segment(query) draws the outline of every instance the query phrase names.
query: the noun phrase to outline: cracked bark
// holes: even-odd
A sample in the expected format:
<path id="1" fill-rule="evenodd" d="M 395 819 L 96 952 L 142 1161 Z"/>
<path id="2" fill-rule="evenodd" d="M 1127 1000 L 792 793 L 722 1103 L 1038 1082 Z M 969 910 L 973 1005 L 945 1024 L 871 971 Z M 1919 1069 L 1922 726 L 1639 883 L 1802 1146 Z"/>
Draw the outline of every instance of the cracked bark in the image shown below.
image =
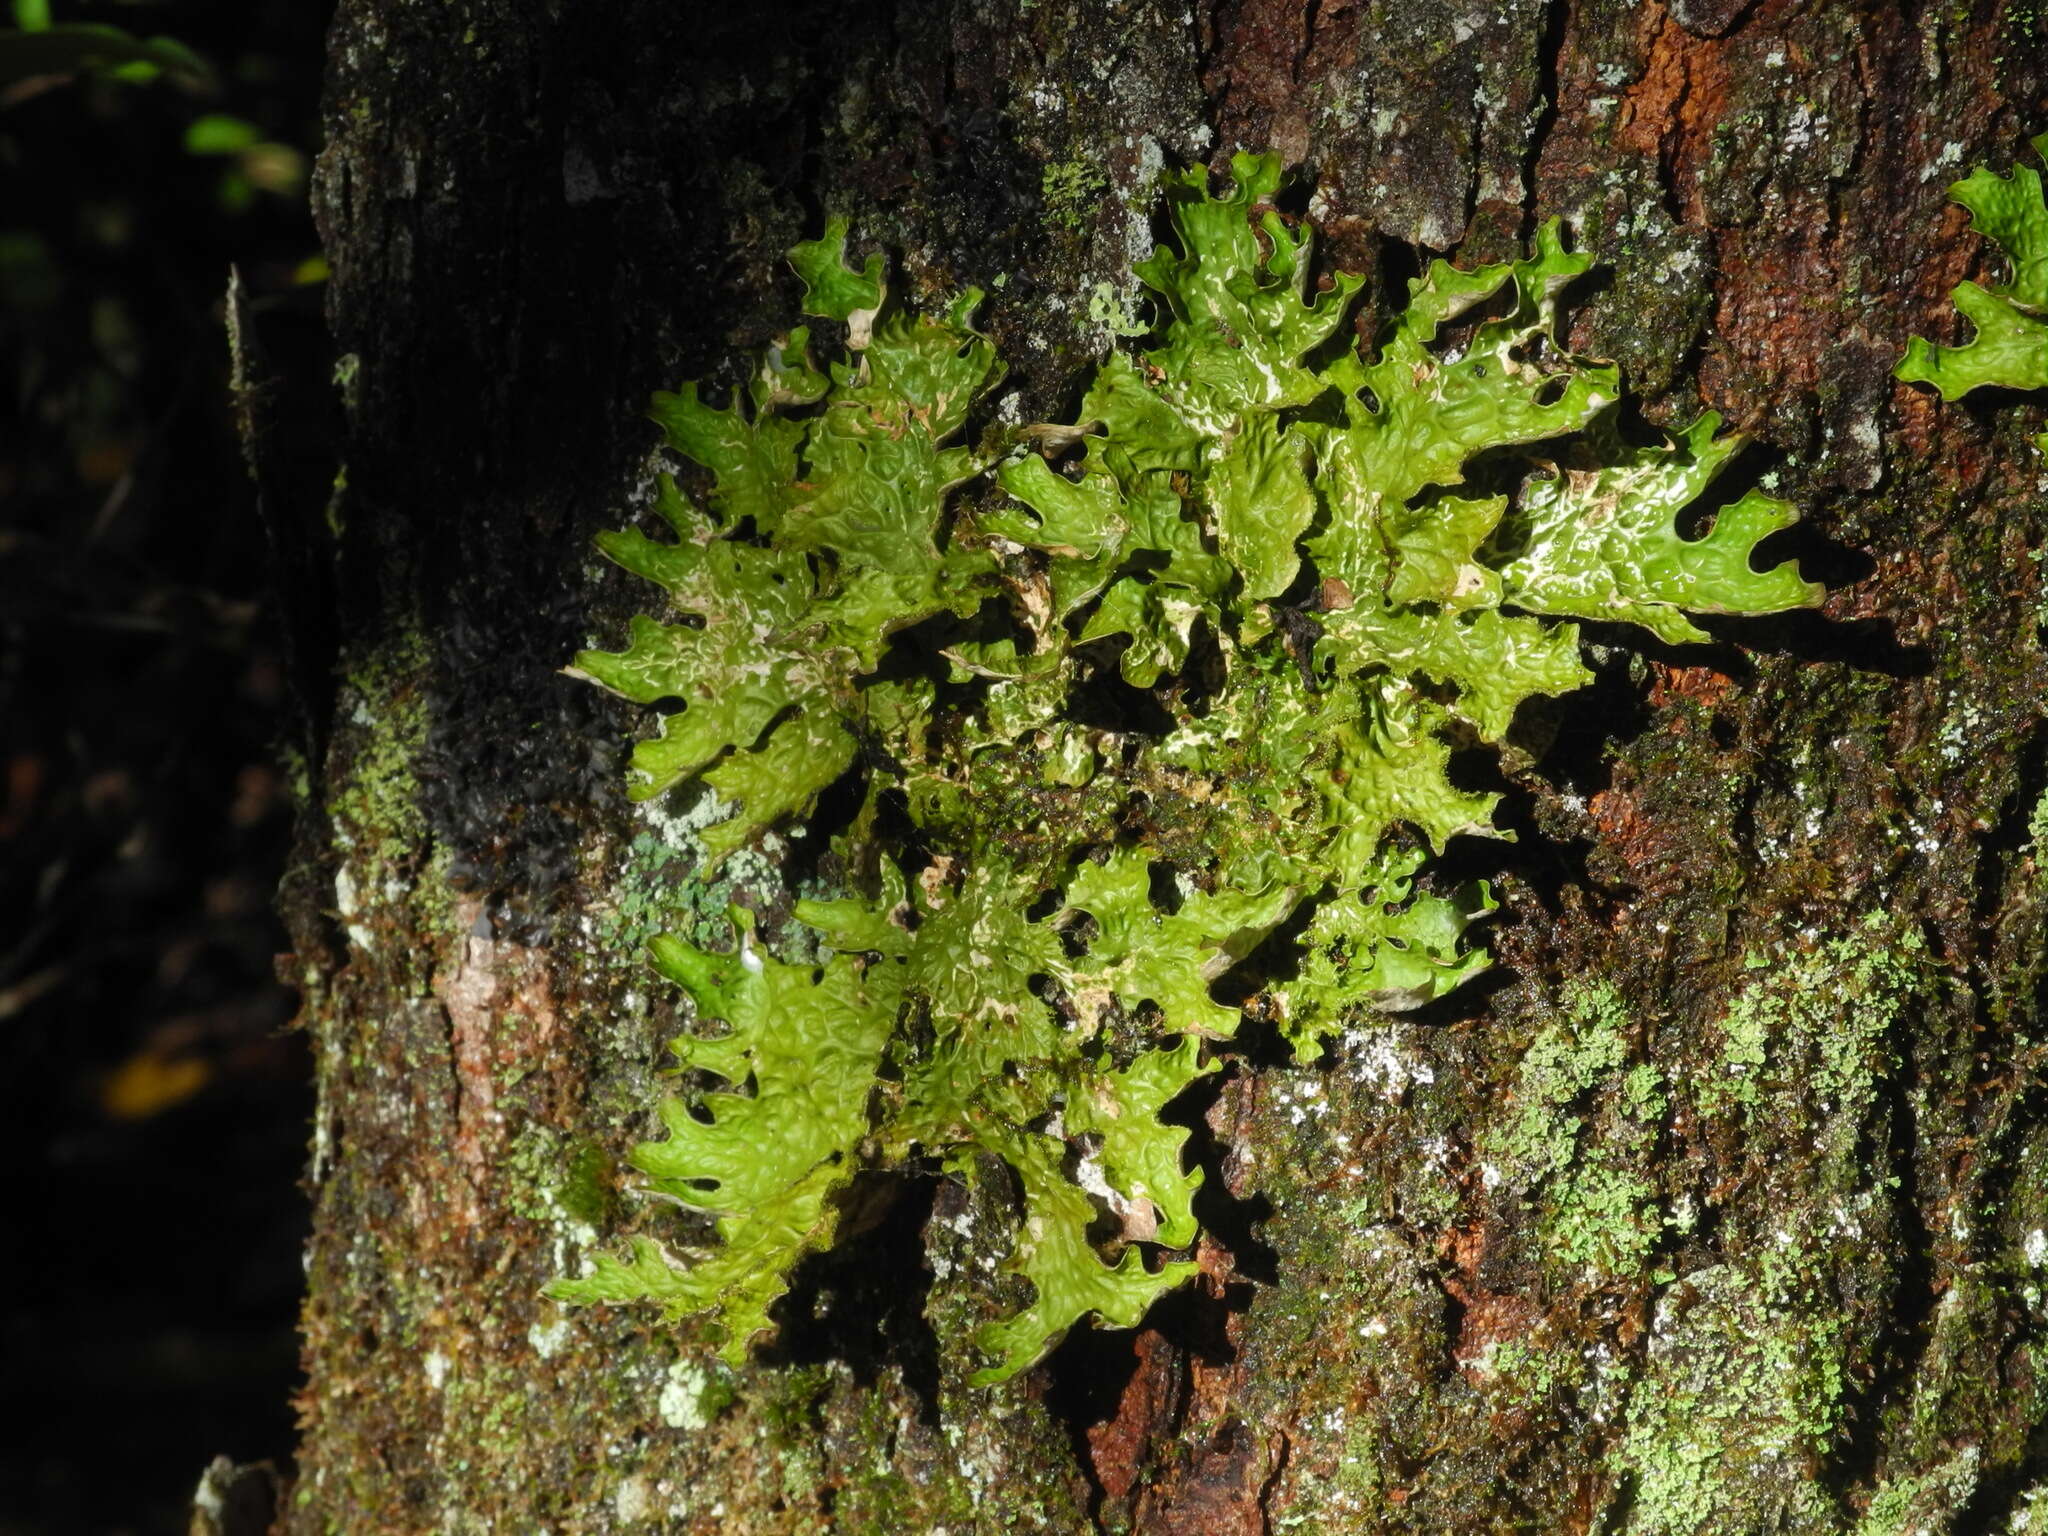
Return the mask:
<path id="1" fill-rule="evenodd" d="M 294 544 L 331 552 L 334 595 L 302 594 L 299 640 L 336 671 L 289 908 L 321 1072 L 296 1529 L 824 1531 L 1971 1531 L 2001 1529 L 2043 1472 L 2039 1345 L 2048 1180 L 2039 1078 L 2044 931 L 2033 816 L 2048 779 L 2041 711 L 2038 402 L 1944 408 L 1888 378 L 1907 333 L 1948 334 L 1945 290 L 1988 260 L 1942 192 L 1971 163 L 2009 164 L 2048 111 L 2048 58 L 2027 5 L 1435 0 L 962 0 L 728 16 L 629 0 L 608 8 L 344 0 L 335 25 L 319 197 L 347 434 L 333 508 L 300 504 Z M 1204 1280 L 1136 1334 L 1082 1334 L 1013 1389 L 972 1392 L 953 1342 L 986 1305 L 967 1196 L 951 1185 L 903 1195 L 844 1256 L 807 1271 L 782 1342 L 728 1381 L 692 1335 L 631 1314 L 561 1316 L 538 1292 L 575 1254 L 572 1230 L 626 1225 L 605 1168 L 645 1128 L 668 1005 L 602 938 L 635 823 L 615 791 L 631 720 L 555 670 L 639 600 L 586 556 L 646 472 L 648 391 L 732 369 L 794 313 L 779 254 L 835 207 L 904 258 L 911 287 L 1007 278 L 987 312 L 1030 417 L 1059 420 L 1101 343 L 1074 297 L 1117 284 L 1151 237 L 1146 179 L 1160 161 L 1222 164 L 1237 147 L 1278 147 L 1307 168 L 1332 263 L 1402 275 L 1424 251 L 1495 260 L 1553 214 L 1607 264 L 1575 321 L 1574 342 L 1622 362 L 1650 421 L 1723 411 L 1810 518 L 1794 546 L 1833 588 L 1824 618 L 1719 624 L 1717 646 L 1615 656 L 1507 755 L 1521 842 L 1458 855 L 1502 886 L 1501 973 L 1449 1009 L 1370 1025 L 1308 1069 L 1244 1061 L 1207 1112 Z M 1566 1171 L 1539 1187 L 1488 1186 L 1487 1159 L 1530 1098 L 1527 1056 L 1589 977 L 1615 989 L 1630 1066 L 1654 1069 L 1667 1105 L 1637 1145 L 1604 1078 L 1572 1104 Z M 1651 1202 L 1651 1250 L 1618 1270 L 1573 1248 L 1559 1203 L 1598 1174 Z M 1748 1008 L 1788 1071 L 1751 1115 L 1702 1109 Z M 1043 207 L 1042 169 L 1081 159 L 1112 191 L 1081 210 Z M 1746 1372 L 1752 1346 L 1773 1351 L 1798 1393 Z"/>

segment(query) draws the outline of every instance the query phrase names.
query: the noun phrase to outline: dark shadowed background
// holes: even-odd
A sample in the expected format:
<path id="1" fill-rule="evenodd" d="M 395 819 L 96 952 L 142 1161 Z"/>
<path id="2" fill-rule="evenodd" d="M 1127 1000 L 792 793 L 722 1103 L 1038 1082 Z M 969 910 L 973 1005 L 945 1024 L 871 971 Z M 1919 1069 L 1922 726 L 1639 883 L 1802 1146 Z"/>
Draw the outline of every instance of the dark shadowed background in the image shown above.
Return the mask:
<path id="1" fill-rule="evenodd" d="M 294 711 L 267 595 L 269 555 L 234 429 L 223 301 L 233 263 L 272 338 L 300 339 L 317 367 L 323 270 L 306 203 L 329 5 L 319 0 L 185 0 L 121 4 L 12 0 L 0 34 L 0 886 L 0 1158 L 10 1191 L 0 1288 L 0 1532 L 182 1532 L 192 1487 L 212 1456 L 284 1459 L 291 1447 L 309 1074 L 277 963 L 285 942 L 271 910 L 292 816 Z"/>

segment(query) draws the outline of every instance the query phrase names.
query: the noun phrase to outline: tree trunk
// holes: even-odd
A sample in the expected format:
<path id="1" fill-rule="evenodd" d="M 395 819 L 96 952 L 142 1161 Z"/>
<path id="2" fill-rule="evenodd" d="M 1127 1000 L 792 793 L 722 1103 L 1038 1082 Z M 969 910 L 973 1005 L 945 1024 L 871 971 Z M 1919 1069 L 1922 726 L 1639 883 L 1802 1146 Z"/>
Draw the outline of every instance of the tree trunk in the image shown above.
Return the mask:
<path id="1" fill-rule="evenodd" d="M 1944 192 L 1972 164 L 2012 165 L 2048 100 L 2048 47 L 2031 4 L 1551 0 L 907 0 L 876 6 L 342 2 L 334 28 L 319 196 L 346 434 L 332 504 L 291 508 L 287 537 L 330 549 L 335 583 L 296 624 L 321 697 L 300 858 L 284 894 L 319 1074 L 296 1530 L 835 1532 L 1954 1532 L 2000 1530 L 2032 1508 L 2048 1418 L 2048 1120 L 2043 1120 L 2044 758 L 2039 402 L 1945 405 L 1890 378 L 1908 334 L 1951 335 L 1947 289 L 1996 265 Z M 625 804 L 622 758 L 642 715 L 559 671 L 593 635 L 613 642 L 643 594 L 592 557 L 590 537 L 642 507 L 655 459 L 647 396 L 693 377 L 727 383 L 797 309 L 783 253 L 836 210 L 893 253 L 913 293 L 1002 280 L 984 313 L 1029 420 L 1070 421 L 1078 384 L 1111 340 L 1100 316 L 1152 242 L 1161 164 L 1226 164 L 1232 149 L 1277 149 L 1311 181 L 1326 263 L 1398 283 L 1428 251 L 1499 260 L 1555 214 L 1605 269 L 1575 314 L 1573 344 L 1620 362 L 1646 416 L 1673 425 L 1711 407 L 1762 441 L 1753 466 L 1807 514 L 1794 549 L 1831 591 L 1822 615 L 1719 623 L 1713 647 L 1594 647 L 1600 677 L 1502 758 L 1518 841 L 1452 851 L 1503 894 L 1493 977 L 1422 1013 L 1363 1019 L 1317 1063 L 1238 1057 L 1192 1145 L 1210 1173 L 1198 1280 L 1133 1331 L 1078 1329 L 1046 1364 L 998 1388 L 969 1387 L 966 1336 L 988 1305 L 966 1188 L 927 1180 L 799 1276 L 776 1338 L 737 1371 L 652 1311 L 564 1309 L 541 1292 L 636 1221 L 613 1170 L 649 1128 L 676 1000 L 635 955 L 663 906 L 714 916 L 732 896 L 669 854 L 673 822 Z M 1503 1179 L 1503 1147 L 1548 1171 Z"/>

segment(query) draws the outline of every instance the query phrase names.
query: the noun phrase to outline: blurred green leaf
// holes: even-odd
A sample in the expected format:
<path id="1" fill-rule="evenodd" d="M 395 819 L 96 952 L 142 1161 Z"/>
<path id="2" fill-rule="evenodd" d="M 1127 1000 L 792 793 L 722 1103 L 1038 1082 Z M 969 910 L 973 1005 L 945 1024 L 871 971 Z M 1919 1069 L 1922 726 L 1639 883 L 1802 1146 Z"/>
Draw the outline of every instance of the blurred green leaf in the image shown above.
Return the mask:
<path id="1" fill-rule="evenodd" d="M 15 0 L 14 11 L 17 27 L 24 32 L 39 32 L 48 30 L 51 24 L 48 0 Z"/>
<path id="2" fill-rule="evenodd" d="M 258 144 L 262 138 L 261 131 L 251 122 L 227 114 L 210 113 L 201 116 L 188 125 L 183 139 L 186 152 L 197 155 L 218 155 L 237 154 Z"/>
<path id="3" fill-rule="evenodd" d="M 142 82 L 166 73 L 197 85 L 212 86 L 215 77 L 205 60 L 181 43 L 166 37 L 140 39 L 109 25 L 71 24 L 0 32 L 0 86 L 38 77 L 93 73 Z M 33 7 L 39 0 L 16 0 Z"/>
<path id="4" fill-rule="evenodd" d="M 305 157 L 291 146 L 264 141 L 250 147 L 240 156 L 240 169 L 252 184 L 260 190 L 282 196 L 295 196 L 303 189 L 306 178 Z"/>
<path id="5" fill-rule="evenodd" d="M 256 189 L 247 176 L 236 169 L 223 174 L 217 190 L 218 205 L 227 212 L 238 213 L 245 211 L 255 199 Z"/>

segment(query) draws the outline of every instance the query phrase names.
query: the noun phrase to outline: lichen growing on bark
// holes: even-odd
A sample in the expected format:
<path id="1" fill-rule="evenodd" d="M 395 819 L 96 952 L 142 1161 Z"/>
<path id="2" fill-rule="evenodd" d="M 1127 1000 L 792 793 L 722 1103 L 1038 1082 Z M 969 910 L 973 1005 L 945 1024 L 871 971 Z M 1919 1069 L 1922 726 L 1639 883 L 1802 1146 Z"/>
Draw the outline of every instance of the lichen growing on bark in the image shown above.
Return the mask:
<path id="1" fill-rule="evenodd" d="M 695 1000 L 699 1026 L 673 1044 L 691 1090 L 663 1107 L 668 1136 L 633 1153 L 652 1193 L 716 1219 L 718 1244 L 682 1259 L 648 1233 L 554 1291 L 570 1301 L 653 1300 L 677 1315 L 715 1312 L 731 1359 L 764 1329 L 794 1263 L 833 1242 L 843 1193 L 859 1171 L 937 1165 L 973 1182 L 1004 1166 L 1023 1196 L 1007 1266 L 1024 1277 L 1011 1313 L 978 1334 L 989 1382 L 1024 1370 L 1085 1316 L 1126 1326 L 1191 1273 L 1196 1224 L 1183 1129 L 1160 1118 L 1255 1007 L 1299 1051 L 1365 1009 L 1413 1009 L 1487 965 L 1464 938 L 1489 894 L 1428 888 L 1429 861 L 1457 834 L 1495 835 L 1494 796 L 1459 787 L 1447 771 L 1454 741 L 1501 741 L 1521 702 L 1587 682 L 1574 617 L 1629 622 L 1672 642 L 1704 637 L 1685 613 L 1773 612 L 1819 599 L 1789 565 L 1754 570 L 1754 547 L 1796 514 L 1755 490 L 1721 508 L 1704 534 L 1679 529 L 1740 445 L 1709 414 L 1672 439 L 1638 444 L 1618 427 L 1619 371 L 1562 347 L 1559 294 L 1591 264 L 1545 225 L 1528 258 L 1465 271 L 1434 261 L 1369 353 L 1344 328 L 1357 276 L 1313 282 L 1312 230 L 1277 213 L 1278 158 L 1238 155 L 1232 193 L 1214 196 L 1200 170 L 1166 182 L 1175 239 L 1135 268 L 1156 297 L 1155 346 L 1102 364 L 1071 427 L 989 428 L 971 447 L 958 442 L 1002 366 L 973 325 L 975 291 L 928 317 L 892 304 L 879 258 L 846 266 L 843 222 L 793 253 L 810 313 L 844 328 L 848 354 L 819 370 L 801 328 L 768 352 L 743 401 L 715 410 L 690 387 L 655 402 L 671 445 L 714 476 L 704 509 L 663 480 L 659 508 L 676 538 L 605 534 L 606 554 L 669 592 L 677 621 L 635 620 L 628 649 L 579 655 L 579 672 L 640 703 L 683 702 L 633 754 L 636 797 L 701 780 L 738 810 L 703 836 L 714 864 L 853 775 L 861 806 L 831 845 L 856 895 L 796 907 L 832 952 L 819 964 L 765 953 L 743 911 L 728 949 L 656 937 L 654 962 Z M 1616 1225 L 1584 1205 L 1586 1169 L 1535 1169 L 1567 1253 Z M 1622 1191 L 1626 1229 L 1661 1219 L 1646 1192 Z"/>
<path id="2" fill-rule="evenodd" d="M 1932 384 L 1948 402 L 1984 386 L 2025 390 L 2048 387 L 2048 212 L 2039 171 L 2019 164 L 2003 177 L 1981 165 L 1949 188 L 1951 197 L 1971 213 L 1972 225 L 2004 253 L 2011 268 L 2006 280 L 1989 288 L 1967 280 L 1951 291 L 1956 308 L 1975 330 L 1970 342 L 1958 347 L 1935 346 L 1919 336 L 1912 338 L 1895 374 L 1904 381 Z M 2036 157 L 2048 161 L 2048 134 L 2031 141 Z M 2048 432 L 2035 440 L 2048 449 Z"/>

